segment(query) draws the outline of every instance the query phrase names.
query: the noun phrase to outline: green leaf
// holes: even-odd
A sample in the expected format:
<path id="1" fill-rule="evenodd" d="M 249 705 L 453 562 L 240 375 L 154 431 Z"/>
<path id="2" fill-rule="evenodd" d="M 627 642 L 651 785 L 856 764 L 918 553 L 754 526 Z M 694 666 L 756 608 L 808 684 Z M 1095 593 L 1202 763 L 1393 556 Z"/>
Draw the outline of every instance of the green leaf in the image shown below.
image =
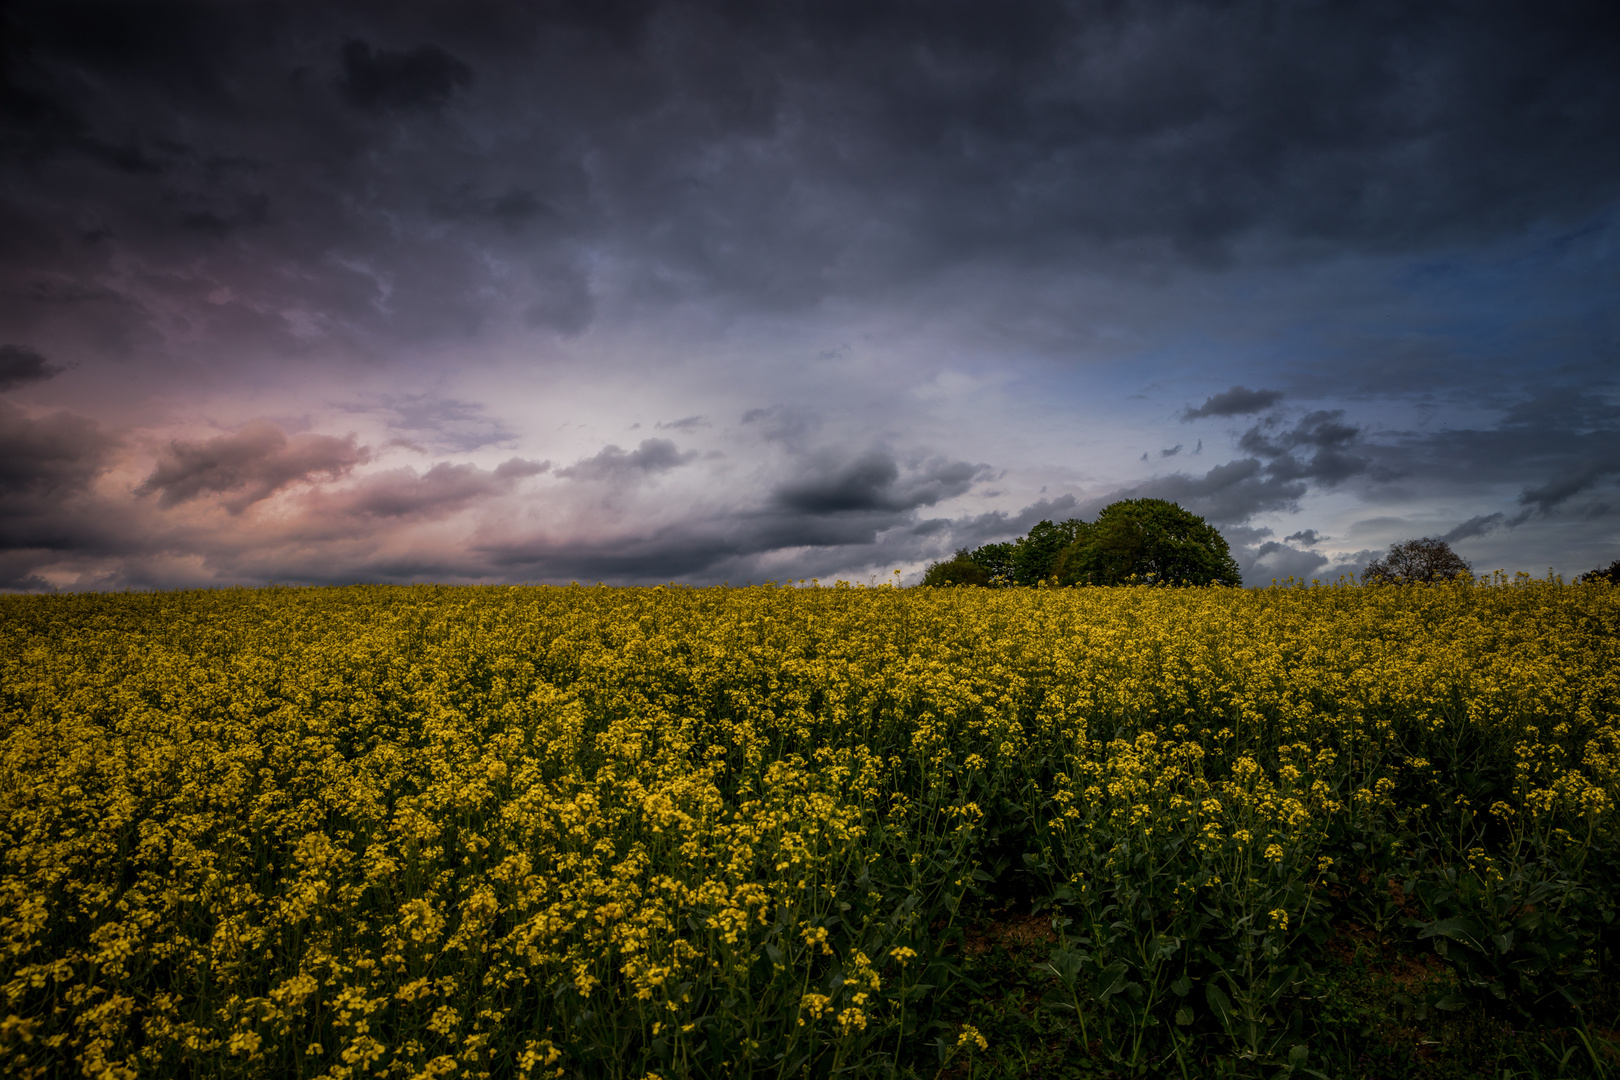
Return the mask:
<path id="1" fill-rule="evenodd" d="M 1190 1025 L 1193 1021 L 1194 1017 L 1193 1011 L 1188 1007 L 1184 1005 L 1177 1010 L 1174 1017 L 1176 1024 L 1182 1026 Z"/>
<path id="2" fill-rule="evenodd" d="M 1487 952 L 1484 943 L 1488 936 L 1486 929 L 1477 919 L 1464 917 L 1452 917 L 1427 924 L 1418 934 L 1419 939 L 1440 936 L 1457 941 L 1480 952 Z"/>
<path id="3" fill-rule="evenodd" d="M 1122 962 L 1116 962 L 1103 970 L 1099 975 L 1098 985 L 1096 996 L 1099 1002 L 1105 1001 L 1108 997 L 1124 991 L 1129 984 L 1126 978 L 1127 966 Z"/>
<path id="4" fill-rule="evenodd" d="M 1056 975 L 1066 986 L 1072 989 L 1082 969 L 1086 954 L 1078 951 L 1060 949 L 1054 951 L 1045 965 L 1036 969 L 1045 974 Z"/>
<path id="5" fill-rule="evenodd" d="M 1206 984 L 1206 998 L 1207 1002 L 1216 1015 L 1225 1023 L 1234 1011 L 1232 1003 L 1227 995 L 1213 979 Z"/>
<path id="6" fill-rule="evenodd" d="M 1190 991 L 1192 987 L 1192 980 L 1184 974 L 1170 984 L 1170 989 L 1179 997 L 1185 997 Z"/>

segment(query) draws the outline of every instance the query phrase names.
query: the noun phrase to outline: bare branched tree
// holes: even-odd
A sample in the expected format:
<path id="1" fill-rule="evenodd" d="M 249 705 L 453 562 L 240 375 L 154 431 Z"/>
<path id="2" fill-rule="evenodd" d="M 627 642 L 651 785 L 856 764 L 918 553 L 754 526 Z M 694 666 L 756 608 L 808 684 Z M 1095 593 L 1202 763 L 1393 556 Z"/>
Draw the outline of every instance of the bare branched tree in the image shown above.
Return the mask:
<path id="1" fill-rule="evenodd" d="M 1448 543 L 1438 538 L 1425 537 L 1393 544 L 1386 556 L 1373 560 L 1362 573 L 1362 584 L 1405 584 L 1446 581 L 1472 573 L 1471 565 L 1452 550 Z"/>

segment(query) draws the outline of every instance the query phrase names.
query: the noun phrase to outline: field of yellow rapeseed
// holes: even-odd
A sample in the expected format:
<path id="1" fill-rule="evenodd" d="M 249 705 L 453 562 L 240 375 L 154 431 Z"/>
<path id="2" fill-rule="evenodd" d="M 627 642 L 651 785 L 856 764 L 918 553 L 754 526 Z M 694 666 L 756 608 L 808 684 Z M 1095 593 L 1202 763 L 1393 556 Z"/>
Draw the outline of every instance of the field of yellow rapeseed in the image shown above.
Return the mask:
<path id="1" fill-rule="evenodd" d="M 1155 1061 L 1275 1070 L 1307 1062 L 1312 1038 L 1311 957 L 1351 901 L 1433 949 L 1449 974 L 1437 1008 L 1570 1008 L 1613 962 L 1615 886 L 1620 884 L 1620 587 L 1502 579 L 1429 588 L 1081 589 L 358 587 L 0 597 L 0 1071 L 16 1076 L 645 1077 L 934 1073 L 988 1047 L 947 1005 L 964 919 L 990 901 L 1041 909 L 1060 932 L 1045 972 L 1076 1028 L 1072 1051 L 1124 1071 Z"/>

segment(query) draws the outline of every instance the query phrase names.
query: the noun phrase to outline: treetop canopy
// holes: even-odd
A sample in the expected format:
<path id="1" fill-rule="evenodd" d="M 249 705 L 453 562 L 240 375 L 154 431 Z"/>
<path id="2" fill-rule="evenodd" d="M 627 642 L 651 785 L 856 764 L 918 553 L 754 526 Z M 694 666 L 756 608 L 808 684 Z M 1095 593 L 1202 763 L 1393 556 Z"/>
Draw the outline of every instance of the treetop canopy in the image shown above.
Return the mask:
<path id="1" fill-rule="evenodd" d="M 1224 536 L 1200 517 L 1174 503 L 1162 499 L 1143 498 L 1118 501 L 1104 508 L 1093 523 L 1070 519 L 1061 522 L 1041 521 L 1025 536 L 1009 543 L 986 544 L 975 550 L 961 549 L 949 560 L 930 565 L 923 579 L 924 585 L 1034 585 L 1047 580 L 1060 585 L 1092 584 L 1111 585 L 1127 583 L 1189 585 L 1241 585 L 1241 575 Z"/>

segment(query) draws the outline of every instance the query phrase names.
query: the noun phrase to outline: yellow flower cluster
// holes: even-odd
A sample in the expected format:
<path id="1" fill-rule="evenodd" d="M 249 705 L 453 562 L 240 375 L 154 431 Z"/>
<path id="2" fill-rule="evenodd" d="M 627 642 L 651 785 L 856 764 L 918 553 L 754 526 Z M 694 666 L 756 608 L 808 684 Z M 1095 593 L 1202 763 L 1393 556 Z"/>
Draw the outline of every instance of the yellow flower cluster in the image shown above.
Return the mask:
<path id="1" fill-rule="evenodd" d="M 1240 879 L 1326 873 L 1328 830 L 1411 813 L 1476 814 L 1529 843 L 1613 842 L 1620 785 L 1620 589 L 1502 581 L 1484 587 L 1008 590 L 358 587 L 0 598 L 0 1070 L 14 1076 L 275 1075 L 310 1077 L 734 1075 L 896 1050 L 921 1010 L 917 990 L 961 901 L 983 882 L 983 837 L 1016 821 L 1061 879 L 1124 874 L 1127 847 L 1175 835 L 1203 854 L 1184 895 Z M 1512 756 L 1512 788 L 1486 810 L 1424 803 L 1445 779 L 1433 761 L 1463 737 Z M 1288 908 L 1260 913 L 1286 931 Z"/>

